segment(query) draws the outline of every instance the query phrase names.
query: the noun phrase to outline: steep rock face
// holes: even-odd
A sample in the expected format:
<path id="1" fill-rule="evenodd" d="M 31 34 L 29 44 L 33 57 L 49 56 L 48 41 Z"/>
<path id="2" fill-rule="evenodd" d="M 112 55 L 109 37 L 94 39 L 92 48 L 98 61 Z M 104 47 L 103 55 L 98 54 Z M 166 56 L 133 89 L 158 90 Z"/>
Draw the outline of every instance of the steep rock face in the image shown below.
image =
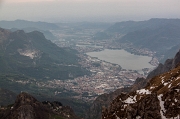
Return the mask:
<path id="1" fill-rule="evenodd" d="M 22 93 L 18 95 L 16 100 L 14 104 L 7 107 L 2 107 L 0 110 L 0 118 L 5 119 L 60 119 L 78 119 L 78 117 L 76 116 L 71 108 L 66 106 L 62 106 L 62 104 L 58 102 L 54 102 L 52 103 L 50 102 L 42 103 L 37 100 L 32 96 L 26 93 Z"/>
<path id="2" fill-rule="evenodd" d="M 102 119 L 124 119 L 122 118 L 132 119 L 136 118 L 141 119 L 168 119 L 170 118 L 175 119 L 179 119 L 180 117 L 180 66 L 177 66 L 177 67 L 168 72 L 155 77 L 150 80 L 145 87 L 145 88 L 128 93 L 125 94 L 123 93 L 116 98 L 111 104 L 109 108 L 104 109 L 102 115 Z"/>
<path id="3" fill-rule="evenodd" d="M 180 65 L 180 49 L 179 51 L 174 58 L 173 62 L 172 63 L 172 67 L 175 68 L 179 63 Z"/>
<path id="4" fill-rule="evenodd" d="M 179 51 L 175 56 L 173 59 L 170 59 L 166 60 L 164 64 L 158 64 L 160 65 L 147 76 L 147 79 L 151 79 L 153 77 L 166 72 L 176 67 L 180 62 L 180 49 Z"/>
<path id="5" fill-rule="evenodd" d="M 132 89 L 129 91 L 134 91 L 140 89 L 146 85 L 146 83 L 147 83 L 145 78 L 137 78 L 132 86 L 130 88 Z"/>
<path id="6" fill-rule="evenodd" d="M 45 107 L 47 107 L 47 108 L 52 110 L 55 114 L 60 115 L 64 118 L 67 119 L 79 119 L 74 113 L 74 111 L 68 106 L 63 106 L 62 103 L 55 101 L 53 102 L 46 101 L 42 102 Z"/>
<path id="7" fill-rule="evenodd" d="M 10 31 L 0 28 L 0 37 L 1 35 L 0 39 L 0 43 L 7 39 L 10 34 Z"/>
<path id="8" fill-rule="evenodd" d="M 125 88 L 122 88 L 115 91 L 111 93 L 107 94 L 100 95 L 98 98 L 97 96 L 97 98 L 90 107 L 86 114 L 85 119 L 100 119 L 101 117 L 101 112 L 102 108 L 104 108 L 108 107 L 108 106 L 114 98 L 117 98 L 115 97 L 123 92 L 127 92 L 130 91 L 131 88 L 127 88 L 129 87 Z"/>

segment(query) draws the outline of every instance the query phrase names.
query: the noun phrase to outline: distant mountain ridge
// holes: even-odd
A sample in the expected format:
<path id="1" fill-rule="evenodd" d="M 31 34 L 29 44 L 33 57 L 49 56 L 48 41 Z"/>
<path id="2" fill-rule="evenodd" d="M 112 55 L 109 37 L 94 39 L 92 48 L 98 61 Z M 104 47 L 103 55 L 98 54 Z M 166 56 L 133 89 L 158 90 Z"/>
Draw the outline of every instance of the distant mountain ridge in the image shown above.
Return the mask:
<path id="1" fill-rule="evenodd" d="M 135 31 L 133 32 L 128 33 L 119 40 L 120 43 L 132 43 L 134 46 L 142 48 L 147 48 L 151 50 L 151 51 L 155 51 L 159 53 L 164 52 L 165 52 L 171 48 L 178 44 L 180 44 L 180 27 L 179 27 L 175 25 L 167 24 L 168 25 L 157 27 L 159 28 L 153 29 L 148 29 L 150 28 Z"/>
<path id="2" fill-rule="evenodd" d="M 56 24 L 44 22 L 39 22 L 41 21 L 37 22 L 22 20 L 16 20 L 14 21 L 0 21 L 0 27 L 3 28 L 9 29 L 14 28 L 22 29 L 25 28 L 33 28 L 31 27 L 37 28 L 43 30 L 57 30 L 59 28 Z"/>
<path id="3" fill-rule="evenodd" d="M 11 30 L 13 32 L 19 30 L 24 30 L 26 33 L 34 31 L 39 31 L 43 33 L 45 35 L 46 39 L 50 40 L 54 41 L 52 40 L 57 40 L 57 37 L 53 35 L 50 31 L 53 30 L 58 30 L 59 28 L 59 26 L 53 23 L 42 22 L 38 21 L 40 22 L 37 22 L 22 20 L 17 20 L 13 21 L 0 21 L 0 27 L 2 27 L 2 28 Z"/>
<path id="4" fill-rule="evenodd" d="M 130 21 L 118 22 L 113 25 L 106 30 L 105 32 L 115 33 L 126 34 L 130 32 L 132 32 L 143 29 L 147 29 L 147 28 L 151 29 L 155 29 L 161 26 L 167 25 L 168 24 L 175 25 L 179 27 L 180 27 L 180 19 L 170 19 L 156 18 L 152 18 L 152 19 L 144 21 Z"/>
<path id="5" fill-rule="evenodd" d="M 39 31 L 39 32 L 43 33 L 46 38 L 47 39 L 53 41 L 59 39 L 57 37 L 52 34 L 49 30 L 44 30 L 33 27 L 27 27 L 29 28 L 24 28 L 20 29 L 14 28 L 8 29 L 13 32 L 18 30 L 22 30 L 27 33 L 35 31 Z"/>
<path id="6" fill-rule="evenodd" d="M 141 48 L 146 48 L 152 51 L 156 52 L 156 57 L 158 57 L 160 62 L 163 63 L 164 63 L 165 60 L 169 58 L 173 58 L 173 57 L 177 51 L 178 52 L 180 44 L 180 19 L 168 19 L 155 18 L 145 21 L 133 21 L 119 22 L 113 25 L 106 30 L 104 32 L 107 34 L 111 34 L 111 36 L 116 36 L 117 41 L 116 42 L 121 44 L 123 43 L 131 45 L 132 47 Z"/>

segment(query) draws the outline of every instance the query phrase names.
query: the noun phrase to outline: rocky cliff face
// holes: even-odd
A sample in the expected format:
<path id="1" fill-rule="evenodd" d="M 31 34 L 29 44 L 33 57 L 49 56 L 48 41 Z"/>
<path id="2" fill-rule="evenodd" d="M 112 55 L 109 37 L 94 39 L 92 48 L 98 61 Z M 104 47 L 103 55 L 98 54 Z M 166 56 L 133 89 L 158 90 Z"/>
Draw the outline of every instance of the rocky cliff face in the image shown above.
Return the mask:
<path id="1" fill-rule="evenodd" d="M 107 94 L 100 95 L 98 98 L 97 96 L 97 98 L 90 107 L 85 116 L 85 119 L 100 119 L 101 117 L 101 112 L 102 108 L 108 107 L 112 101 L 117 95 L 121 94 L 121 92 L 126 92 L 130 91 L 130 88 L 126 87 L 128 88 L 122 88 L 115 91 L 111 93 Z"/>
<path id="2" fill-rule="evenodd" d="M 180 62 L 180 49 L 179 51 L 175 56 L 173 59 L 170 59 L 166 60 L 164 64 L 159 64 L 159 66 L 147 76 L 147 79 L 150 79 L 157 75 L 164 73 L 176 67 Z"/>
<path id="3" fill-rule="evenodd" d="M 162 74 L 151 79 L 145 87 L 139 90 L 134 91 L 129 93 L 123 93 L 119 95 L 116 99 L 114 99 L 109 108 L 104 109 L 102 115 L 102 119 L 125 119 L 123 118 L 132 119 L 179 119 L 180 117 L 180 66 L 179 66 L 166 73 Z"/>
<path id="4" fill-rule="evenodd" d="M 37 100 L 32 96 L 26 93 L 22 93 L 18 95 L 16 100 L 14 104 L 7 107 L 1 107 L 0 112 L 0 118 L 3 119 L 78 119 L 78 117 L 76 116 L 71 108 L 66 106 L 62 106 L 62 104 L 58 102 L 52 102 L 54 103 L 48 102 L 44 102 L 42 103 Z"/>

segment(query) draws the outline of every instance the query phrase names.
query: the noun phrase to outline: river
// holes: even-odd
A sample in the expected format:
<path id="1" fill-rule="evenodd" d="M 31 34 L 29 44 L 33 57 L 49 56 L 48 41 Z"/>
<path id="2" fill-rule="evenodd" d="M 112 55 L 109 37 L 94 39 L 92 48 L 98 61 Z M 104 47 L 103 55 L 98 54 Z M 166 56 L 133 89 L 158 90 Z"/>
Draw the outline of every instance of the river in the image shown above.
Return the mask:
<path id="1" fill-rule="evenodd" d="M 112 63 L 119 64 L 123 69 L 132 70 L 142 70 L 144 68 L 153 68 L 154 66 L 149 63 L 151 61 L 152 57 L 136 55 L 130 53 L 124 50 L 115 50 L 105 49 L 105 50 L 98 52 L 93 52 L 85 53 L 88 55 L 92 57 L 97 57 L 98 59 L 106 61 Z"/>

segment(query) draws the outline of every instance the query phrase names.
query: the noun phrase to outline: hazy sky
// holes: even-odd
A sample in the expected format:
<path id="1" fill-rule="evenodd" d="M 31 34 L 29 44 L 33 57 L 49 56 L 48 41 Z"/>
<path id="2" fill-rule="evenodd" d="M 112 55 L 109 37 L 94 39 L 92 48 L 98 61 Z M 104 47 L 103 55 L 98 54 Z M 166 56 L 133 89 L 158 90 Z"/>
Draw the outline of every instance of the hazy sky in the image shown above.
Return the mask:
<path id="1" fill-rule="evenodd" d="M 0 20 L 12 20 L 21 19 L 35 21 L 61 22 L 70 21 L 101 21 L 106 22 L 113 21 L 111 22 L 130 20 L 146 20 L 152 18 L 180 18 L 180 0 L 0 0 Z"/>

